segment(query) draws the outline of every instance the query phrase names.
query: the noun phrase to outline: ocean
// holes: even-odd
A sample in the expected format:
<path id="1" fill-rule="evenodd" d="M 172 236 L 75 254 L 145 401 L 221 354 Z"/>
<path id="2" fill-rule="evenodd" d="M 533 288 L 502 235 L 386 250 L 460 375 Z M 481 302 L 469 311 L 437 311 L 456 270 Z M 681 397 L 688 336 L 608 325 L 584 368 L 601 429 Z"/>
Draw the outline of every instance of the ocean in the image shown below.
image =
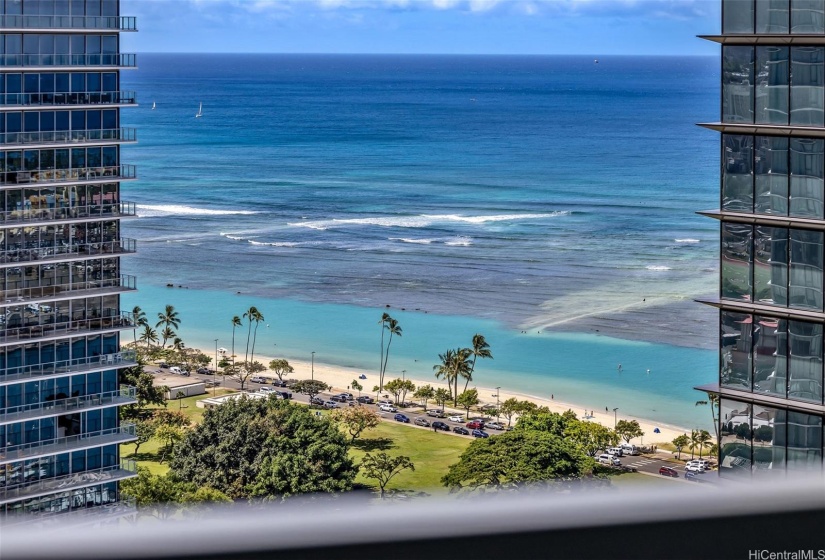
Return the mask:
<path id="1" fill-rule="evenodd" d="M 122 89 L 138 91 L 141 107 L 123 111 L 123 125 L 138 127 L 139 144 L 123 148 L 123 163 L 137 164 L 140 181 L 123 184 L 123 199 L 137 203 L 140 219 L 123 221 L 123 236 L 138 239 L 138 254 L 123 259 L 124 272 L 138 276 L 140 292 L 123 298 L 124 309 L 137 304 L 152 315 L 170 303 L 182 312 L 181 334 L 190 346 L 229 346 L 232 316 L 255 304 L 267 318 L 258 339 L 263 352 L 304 360 L 314 350 L 318 361 L 376 370 L 382 312 L 387 311 L 400 321 L 404 335 L 393 342 L 389 374 L 428 379 L 440 352 L 468 344 L 476 331 L 489 339 L 495 359 L 478 365 L 477 382 L 581 404 L 589 408 L 618 407 L 624 413 L 677 425 L 709 427 L 710 413 L 693 405 L 703 396 L 691 387 L 716 380 L 714 312 L 691 300 L 716 292 L 718 224 L 694 212 L 718 206 L 718 136 L 693 124 L 718 118 L 718 60 L 712 57 L 590 57 L 146 54 L 139 57 L 139 71 L 122 73 Z M 203 103 L 203 118 L 193 117 Z"/>

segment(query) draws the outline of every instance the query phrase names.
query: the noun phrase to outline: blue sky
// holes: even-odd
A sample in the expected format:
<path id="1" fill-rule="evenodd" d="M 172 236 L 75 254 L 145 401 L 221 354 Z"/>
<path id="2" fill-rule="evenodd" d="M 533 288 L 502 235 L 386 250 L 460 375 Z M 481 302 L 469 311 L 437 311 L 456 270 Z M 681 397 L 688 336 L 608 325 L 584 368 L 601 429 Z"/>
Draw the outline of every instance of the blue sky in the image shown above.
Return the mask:
<path id="1" fill-rule="evenodd" d="M 452 54 L 586 54 L 596 56 L 614 54 L 718 55 L 719 47 L 696 38 L 697 34 L 718 33 L 720 0 L 122 0 L 122 14 L 138 16 L 139 34 L 123 34 L 122 52 L 263 52 L 286 53 L 429 53 Z"/>

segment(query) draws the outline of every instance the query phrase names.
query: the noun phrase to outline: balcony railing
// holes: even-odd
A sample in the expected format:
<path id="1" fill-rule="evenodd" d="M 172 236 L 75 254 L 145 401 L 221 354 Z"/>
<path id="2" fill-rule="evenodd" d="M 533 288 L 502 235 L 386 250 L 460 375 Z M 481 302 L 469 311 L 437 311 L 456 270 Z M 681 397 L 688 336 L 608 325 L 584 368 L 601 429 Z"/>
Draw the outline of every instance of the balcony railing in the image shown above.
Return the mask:
<path id="1" fill-rule="evenodd" d="M 40 184 L 74 182 L 98 181 L 102 180 L 113 181 L 136 179 L 136 169 L 134 165 L 121 165 L 119 166 L 110 166 L 64 169 L 57 169 L 34 171 L 16 171 L 0 173 L 0 180 L 6 185 L 38 183 Z"/>
<path id="2" fill-rule="evenodd" d="M 37 324 L 25 324 L 18 326 L 11 326 L 7 325 L 5 329 L 0 329 L 0 343 L 10 343 L 20 340 L 26 340 L 44 337 L 64 336 L 68 334 L 77 335 L 103 330 L 118 329 L 134 329 L 135 325 L 132 313 L 119 311 L 115 309 L 108 308 L 102 310 L 101 317 L 73 320 L 62 320 L 56 319 L 52 316 L 45 316 L 52 321 L 40 317 Z"/>
<path id="3" fill-rule="evenodd" d="M 94 408 L 98 408 L 109 405 L 115 405 L 119 406 L 135 403 L 135 387 L 123 386 L 118 391 L 113 391 L 68 398 L 34 404 L 30 404 L 0 409 L 0 424 L 5 424 L 24 421 L 47 416 L 52 416 L 70 411 L 74 412 Z"/>
<path id="4" fill-rule="evenodd" d="M 24 366 L 4 367 L 5 375 L 0 376 L 0 385 L 19 382 L 23 380 L 34 379 L 40 379 L 46 377 L 53 377 L 84 372 L 89 372 L 115 368 L 131 367 L 137 365 L 136 354 L 134 350 L 125 350 L 120 352 L 96 356 L 72 359 Z"/>
<path id="5" fill-rule="evenodd" d="M 100 104 L 107 105 L 112 104 L 131 105 L 137 103 L 135 91 L 113 91 L 111 92 L 49 93 L 12 93 L 0 94 L 0 109 L 9 107 L 67 105 L 95 105 Z"/>
<path id="6" fill-rule="evenodd" d="M 135 439 L 135 424 L 124 424 L 119 427 L 88 433 L 0 448 L 0 465 L 24 459 L 44 456 L 115 443 L 124 443 Z"/>
<path id="7" fill-rule="evenodd" d="M 136 54 L 130 54 L 5 54 L 0 56 L 0 67 L 110 67 L 127 68 L 136 67 Z"/>
<path id="8" fill-rule="evenodd" d="M 20 263 L 36 261 L 48 261 L 62 260 L 69 256 L 80 256 L 135 253 L 136 249 L 136 243 L 134 239 L 123 238 L 107 242 L 76 244 L 70 243 L 63 245 L 30 249 L 16 249 L 4 251 L 0 251 L 0 263 Z"/>
<path id="9" fill-rule="evenodd" d="M 132 477 L 137 473 L 137 466 L 135 461 L 127 459 L 116 465 L 30 482 L 13 483 L 0 490 L 0 504 L 25 499 L 56 493 Z M 24 475 L 26 473 L 19 473 L 18 476 Z"/>
<path id="10" fill-rule="evenodd" d="M 33 15 L 5 15 L 0 18 L 0 31 L 5 32 L 13 30 L 50 29 L 70 30 L 72 29 L 83 30 L 136 31 L 136 17 L 105 16 Z"/>
<path id="11" fill-rule="evenodd" d="M 87 292 L 95 292 L 103 290 L 110 291 L 116 288 L 118 292 L 136 290 L 136 277 L 129 275 L 120 275 L 116 277 L 98 280 L 89 280 L 43 286 L 8 289 L 0 292 L 0 306 L 19 305 L 24 305 L 33 300 L 53 299 L 82 296 Z"/>
<path id="12" fill-rule="evenodd" d="M 136 128 L 117 128 L 115 129 L 81 130 L 73 131 L 51 131 L 29 132 L 10 132 L 0 134 L 0 145 L 60 144 L 65 143 L 84 143 L 109 141 L 114 142 L 136 142 Z"/>
<path id="13" fill-rule="evenodd" d="M 53 206 L 46 208 L 41 207 L 33 208 L 27 200 L 24 206 L 17 210 L 0 212 L 0 222 L 11 223 L 21 223 L 32 226 L 34 222 L 46 222 L 54 220 L 97 218 L 101 219 L 133 216 L 137 216 L 135 203 L 131 202 L 109 203 L 68 207 L 64 205 Z"/>

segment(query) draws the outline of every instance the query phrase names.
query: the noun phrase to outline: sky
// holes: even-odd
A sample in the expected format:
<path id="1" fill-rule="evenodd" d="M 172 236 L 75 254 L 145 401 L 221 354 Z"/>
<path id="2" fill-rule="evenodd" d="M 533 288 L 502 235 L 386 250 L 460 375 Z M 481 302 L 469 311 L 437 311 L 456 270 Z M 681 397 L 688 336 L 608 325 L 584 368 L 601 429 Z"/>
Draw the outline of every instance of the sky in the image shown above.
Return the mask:
<path id="1" fill-rule="evenodd" d="M 121 14 L 137 17 L 139 34 L 123 33 L 121 52 L 223 52 L 438 54 L 581 54 L 597 56 L 616 55 L 718 55 L 719 46 L 699 39 L 695 35 L 719 33 L 721 0 L 121 0 Z"/>

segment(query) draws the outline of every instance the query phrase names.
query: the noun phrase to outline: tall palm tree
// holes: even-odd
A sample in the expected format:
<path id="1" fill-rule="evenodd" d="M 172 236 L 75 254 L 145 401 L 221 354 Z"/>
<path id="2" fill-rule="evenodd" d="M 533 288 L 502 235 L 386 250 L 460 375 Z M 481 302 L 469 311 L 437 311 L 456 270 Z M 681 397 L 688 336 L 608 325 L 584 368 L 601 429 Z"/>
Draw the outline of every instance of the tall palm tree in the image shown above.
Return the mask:
<path id="1" fill-rule="evenodd" d="M 692 430 L 690 437 L 691 459 L 694 459 L 694 455 L 695 449 L 701 445 L 700 441 L 701 435 L 699 430 Z"/>
<path id="2" fill-rule="evenodd" d="M 451 365 L 454 361 L 453 356 L 454 351 L 452 349 L 448 349 L 444 354 L 439 354 L 440 364 L 433 365 L 433 371 L 434 369 L 436 379 L 443 379 L 447 382 L 450 393 L 450 397 L 452 397 L 452 378 L 451 376 L 452 372 Z"/>
<path id="3" fill-rule="evenodd" d="M 253 320 L 253 317 L 259 314 L 258 310 L 255 306 L 251 306 L 243 315 L 243 319 L 248 319 L 248 333 L 245 356 L 244 364 L 247 364 L 249 360 L 249 349 L 251 338 L 251 329 Z"/>
<path id="4" fill-rule="evenodd" d="M 719 394 L 708 393 L 708 400 L 701 400 L 696 402 L 694 406 L 710 405 L 713 422 L 713 425 L 717 441 L 719 438 L 719 424 L 718 420 L 719 404 Z"/>
<path id="5" fill-rule="evenodd" d="M 253 315 L 252 315 L 250 320 L 255 320 L 255 328 L 253 332 L 253 338 L 250 358 L 250 362 L 254 362 L 254 352 L 256 341 L 258 324 L 264 320 L 264 316 L 256 307 Z"/>
<path id="6" fill-rule="evenodd" d="M 137 348 L 137 329 L 148 325 L 147 318 L 145 312 L 139 306 L 135 306 L 132 311 L 135 326 L 135 330 L 133 330 L 135 348 Z"/>
<path id="7" fill-rule="evenodd" d="M 235 360 L 235 331 L 236 327 L 242 326 L 241 318 L 236 315 L 232 319 L 232 363 L 234 366 Z"/>
<path id="8" fill-rule="evenodd" d="M 141 335 L 139 340 L 146 343 L 147 352 L 151 343 L 154 342 L 156 343 L 158 340 L 156 331 L 148 324 L 144 324 L 144 329 Z"/>
<path id="9" fill-rule="evenodd" d="M 454 406 L 457 405 L 458 391 L 458 381 L 459 377 L 466 379 L 470 379 L 471 375 L 470 363 L 469 359 L 471 355 L 471 350 L 466 348 L 460 348 L 455 351 L 453 356 L 452 369 L 453 371 L 452 376 L 454 383 Z"/>
<path id="10" fill-rule="evenodd" d="M 484 336 L 480 334 L 474 334 L 472 341 L 472 348 L 467 349 L 473 357 L 469 372 L 466 378 L 464 391 L 466 391 L 471 380 L 472 382 L 472 377 L 476 363 L 477 357 L 494 359 L 489 349 L 489 345 L 486 341 Z"/>
<path id="11" fill-rule="evenodd" d="M 384 312 L 381 319 L 379 323 L 381 326 L 381 345 L 380 349 L 379 370 L 379 390 L 383 388 L 382 375 L 384 360 L 384 334 L 386 325 L 388 321 L 392 318 L 388 313 Z"/>
<path id="12" fill-rule="evenodd" d="M 387 315 L 387 319 L 383 327 L 389 332 L 389 337 L 386 348 L 383 365 L 381 371 L 379 382 L 380 387 L 383 389 L 383 383 L 388 363 L 388 359 L 390 347 L 393 335 L 402 336 L 402 330 L 397 320 L 392 318 Z"/>
<path id="13" fill-rule="evenodd" d="M 457 402 L 458 392 L 457 394 L 458 377 L 466 378 L 469 374 L 470 368 L 469 356 L 471 355 L 469 349 L 463 348 L 453 350 L 451 349 L 442 354 L 438 354 L 441 362 L 433 367 L 437 379 L 444 379 L 448 384 L 454 404 Z"/>
<path id="14" fill-rule="evenodd" d="M 702 458 L 703 451 L 705 447 L 710 447 L 712 444 L 712 437 L 707 430 L 701 430 L 697 437 L 697 441 L 699 445 L 700 459 Z"/>
<path id="15" fill-rule="evenodd" d="M 164 333 L 173 332 L 172 337 L 174 337 L 174 330 L 178 329 L 181 321 L 178 312 L 174 310 L 174 306 L 166 304 L 164 312 L 158 313 L 158 321 L 155 328 L 159 328 L 163 324 L 165 328 L 161 335 L 163 338 L 163 343 L 162 345 L 165 349 L 165 344 L 170 337 L 164 335 Z"/>

